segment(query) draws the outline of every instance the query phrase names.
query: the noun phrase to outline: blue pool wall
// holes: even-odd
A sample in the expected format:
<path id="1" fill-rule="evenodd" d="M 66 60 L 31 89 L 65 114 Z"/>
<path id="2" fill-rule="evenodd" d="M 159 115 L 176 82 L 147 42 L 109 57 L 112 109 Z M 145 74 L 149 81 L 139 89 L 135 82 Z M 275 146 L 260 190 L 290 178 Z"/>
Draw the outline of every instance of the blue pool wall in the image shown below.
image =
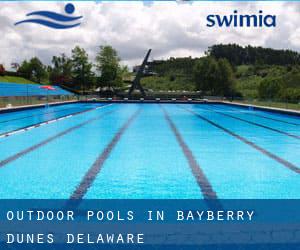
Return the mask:
<path id="1" fill-rule="evenodd" d="M 286 109 L 277 109 L 270 107 L 266 107 L 254 106 L 245 104 L 231 103 L 219 101 L 198 101 L 194 100 L 190 101 L 185 101 L 159 100 L 161 101 L 153 100 L 142 100 L 144 101 L 138 100 L 102 100 L 100 101 L 80 101 L 80 103 L 124 103 L 128 104 L 128 103 L 149 104 L 160 104 L 158 103 L 165 104 L 209 104 L 226 105 L 234 107 L 238 107 L 245 110 L 249 110 L 249 108 L 252 108 L 252 110 L 258 110 L 276 113 L 295 116 L 300 117 L 300 112 L 290 110 Z"/>
<path id="2" fill-rule="evenodd" d="M 102 100 L 100 101 L 74 101 L 55 103 L 49 103 L 49 106 L 54 106 L 71 104 L 78 103 L 123 103 L 130 104 L 130 103 L 134 104 L 138 103 L 139 104 L 160 104 L 158 103 L 167 104 L 207 104 L 222 105 L 226 105 L 234 107 L 237 107 L 245 110 L 249 110 L 250 107 L 253 110 L 257 110 L 288 115 L 297 116 L 295 117 L 300 117 L 300 112 L 284 109 L 277 109 L 266 107 L 254 106 L 245 104 L 231 103 L 219 101 L 211 101 L 207 102 L 203 101 L 194 101 L 196 100 L 188 101 L 182 101 L 160 100 L 161 101 L 153 100 Z M 45 106 L 45 104 L 40 104 L 38 105 L 25 106 L 19 107 L 15 107 L 7 109 L 4 109 L 0 110 L 0 114 L 3 113 L 15 112 L 17 111 L 33 109 L 40 108 Z"/>

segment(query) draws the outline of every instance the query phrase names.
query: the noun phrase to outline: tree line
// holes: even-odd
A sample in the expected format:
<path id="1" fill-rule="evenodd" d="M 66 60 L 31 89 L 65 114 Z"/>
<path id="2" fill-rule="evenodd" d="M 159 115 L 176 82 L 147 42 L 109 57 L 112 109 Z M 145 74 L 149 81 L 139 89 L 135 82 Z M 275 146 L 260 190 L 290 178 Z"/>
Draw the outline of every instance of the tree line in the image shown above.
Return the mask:
<path id="1" fill-rule="evenodd" d="M 228 45 L 221 44 L 210 46 L 206 54 L 217 59 L 225 58 L 233 65 L 253 64 L 257 64 L 264 65 L 262 64 L 273 65 L 295 65 L 300 63 L 300 54 L 294 51 L 288 50 L 277 50 L 269 48 L 258 47 L 254 47 L 249 45 L 244 47 L 236 44 L 226 44 Z"/>
<path id="2" fill-rule="evenodd" d="M 170 82 L 174 82 L 176 78 L 183 77 L 187 81 L 194 83 L 194 89 L 201 92 L 206 95 L 231 96 L 235 94 L 234 87 L 234 72 L 233 68 L 227 59 L 223 58 L 217 59 L 211 56 L 203 56 L 205 57 L 197 58 L 186 57 L 184 58 L 171 58 L 165 61 L 161 60 L 151 62 L 148 66 L 151 71 L 158 73 L 158 75 L 163 77 L 168 76 Z"/>
<path id="3" fill-rule="evenodd" d="M 285 100 L 299 102 L 300 98 L 300 53 L 288 50 L 278 50 L 267 48 L 249 46 L 243 47 L 236 44 L 219 44 L 209 47 L 204 56 L 199 58 L 193 58 L 189 57 L 181 58 L 171 58 L 167 60 L 159 60 L 151 62 L 149 65 L 151 71 L 156 72 L 165 79 L 169 79 L 171 84 L 180 78 L 193 83 L 196 90 L 200 90 L 204 95 L 217 95 L 231 97 L 248 97 L 243 88 L 250 84 L 253 92 L 258 93 L 254 98 Z M 239 68 L 247 65 L 248 69 L 243 75 L 239 74 Z"/>
<path id="4" fill-rule="evenodd" d="M 155 60 L 147 64 L 148 70 L 152 74 L 147 81 L 153 90 L 160 90 L 159 83 L 173 90 L 177 87 L 182 90 L 189 89 L 201 91 L 203 95 L 214 95 L 230 97 L 234 96 L 247 97 L 247 91 L 242 90 L 248 86 L 252 87 L 251 91 L 257 93 L 255 97 L 262 98 L 299 101 L 300 97 L 300 58 L 299 53 L 288 50 L 278 50 L 266 48 L 249 46 L 243 47 L 236 44 L 219 44 L 209 47 L 204 56 L 199 58 L 186 57 L 180 58 L 172 57 L 166 60 Z M 122 85 L 124 76 L 129 76 L 128 67 L 120 65 L 120 59 L 116 50 L 110 46 L 99 46 L 93 64 L 87 52 L 77 45 L 71 52 L 70 56 L 63 54 L 52 56 L 51 65 L 43 65 L 39 58 L 34 57 L 29 60 L 24 60 L 21 64 L 15 63 L 11 66 L 16 69 L 17 74 L 37 82 L 44 82 L 69 87 L 84 92 L 99 86 L 117 87 Z M 4 67 L 0 65 L 0 75 L 5 73 Z M 242 68 L 247 69 L 241 73 Z"/>
<path id="5" fill-rule="evenodd" d="M 258 86 L 258 96 L 263 99 L 278 100 L 299 103 L 300 99 L 300 67 L 295 67 L 287 70 L 284 74 L 267 77 L 264 77 Z"/>
<path id="6" fill-rule="evenodd" d="M 44 82 L 48 82 L 54 85 L 61 85 L 81 91 L 86 91 L 92 88 L 105 86 L 112 87 L 121 85 L 122 81 L 122 76 L 128 72 L 128 67 L 120 65 L 120 59 L 116 50 L 110 46 L 106 45 L 107 46 L 100 46 L 95 59 L 95 63 L 92 63 L 85 49 L 78 46 L 71 50 L 71 55 L 69 58 L 66 54 L 62 54 L 52 57 L 51 65 L 44 65 L 38 57 L 34 57 L 29 60 L 24 60 L 20 65 L 17 63 L 12 64 L 12 67 L 15 68 L 17 74 L 31 80 L 39 83 Z"/>

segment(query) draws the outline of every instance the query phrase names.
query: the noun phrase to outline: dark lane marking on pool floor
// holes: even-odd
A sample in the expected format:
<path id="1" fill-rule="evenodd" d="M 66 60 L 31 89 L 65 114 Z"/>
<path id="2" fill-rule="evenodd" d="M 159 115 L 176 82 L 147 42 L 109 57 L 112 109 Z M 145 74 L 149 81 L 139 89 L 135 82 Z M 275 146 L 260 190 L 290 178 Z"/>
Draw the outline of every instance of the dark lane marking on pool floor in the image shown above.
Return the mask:
<path id="1" fill-rule="evenodd" d="M 103 117 L 112 113 L 116 111 L 108 111 L 96 117 L 90 119 L 84 122 L 74 126 L 59 133 L 46 139 L 39 143 L 34 145 L 15 154 L 1 161 L 0 162 L 0 168 L 1 168 L 8 164 L 37 149 L 61 137 L 90 123 L 100 119 Z"/>
<path id="2" fill-rule="evenodd" d="M 183 107 L 179 107 L 186 111 L 191 113 L 197 117 L 220 129 L 239 140 L 246 144 L 250 146 L 267 156 L 276 161 L 285 167 L 295 172 L 296 173 L 300 174 L 300 168 L 286 160 L 274 154 L 259 146 L 253 142 L 248 140 L 245 138 L 218 124 L 199 114 L 193 111 Z"/>
<path id="3" fill-rule="evenodd" d="M 243 112 L 243 114 L 255 116 L 271 120 L 287 124 L 298 126 L 300 126 L 300 124 L 291 122 L 284 121 L 279 119 L 268 117 L 263 115 L 255 114 L 247 112 L 248 113 Z M 227 107 L 225 107 L 232 111 L 238 111 L 238 110 Z M 213 105 L 210 106 L 218 107 L 219 106 Z"/>
<path id="4" fill-rule="evenodd" d="M 281 120 L 274 118 L 272 118 L 265 116 L 257 114 L 246 113 L 246 114 L 255 116 L 271 120 L 287 124 L 298 126 L 300 126 L 300 124 L 296 123 L 289 122 Z"/>
<path id="5" fill-rule="evenodd" d="M 0 134 L 0 138 L 7 137 L 20 132 L 24 132 L 29 130 L 35 128 L 48 124 L 58 121 L 68 118 L 78 115 L 95 110 L 106 107 L 111 105 L 113 104 L 107 104 L 105 105 L 93 108 L 86 110 L 81 111 L 70 114 L 56 118 L 46 121 L 34 124 L 29 125 L 24 127 L 13 130 Z"/>
<path id="6" fill-rule="evenodd" d="M 203 195 L 204 199 L 218 199 L 217 195 L 201 167 L 198 163 L 194 157 L 192 152 L 188 146 L 185 142 L 175 124 L 171 119 L 170 116 L 164 107 L 160 105 L 161 108 L 164 114 L 164 116 L 167 122 L 175 136 L 187 160 L 193 175 L 195 178 L 197 183 L 200 188 Z"/>
<path id="7" fill-rule="evenodd" d="M 50 114 L 57 113 L 68 110 L 77 109 L 78 109 L 78 107 L 74 107 L 72 108 L 62 109 L 60 110 L 48 112 L 43 113 L 39 113 L 32 115 L 25 116 L 17 118 L 15 118 L 8 120 L 0 121 L 0 123 L 6 123 L 8 122 L 20 120 L 32 117 L 34 117 Z M 11 112 L 10 114 L 12 114 Z M 72 114 L 71 112 L 70 114 Z"/>
<path id="8" fill-rule="evenodd" d="M 271 131 L 279 133 L 290 137 L 296 139 L 300 140 L 300 136 L 295 135 L 281 130 L 277 129 L 261 124 L 244 119 L 228 114 L 224 113 L 223 112 L 214 110 L 215 109 L 206 108 L 206 109 L 214 112 L 221 115 L 235 119 L 246 123 L 250 124 L 267 129 Z"/>
<path id="9" fill-rule="evenodd" d="M 97 176 L 101 170 L 105 162 L 109 156 L 114 147 L 115 147 L 120 140 L 124 133 L 140 113 L 141 109 L 140 108 L 132 115 L 131 115 L 124 125 L 120 128 L 108 145 L 105 148 L 92 165 L 87 172 L 76 189 L 70 197 L 71 200 L 81 200 L 87 192 L 89 188 L 90 188 Z"/>

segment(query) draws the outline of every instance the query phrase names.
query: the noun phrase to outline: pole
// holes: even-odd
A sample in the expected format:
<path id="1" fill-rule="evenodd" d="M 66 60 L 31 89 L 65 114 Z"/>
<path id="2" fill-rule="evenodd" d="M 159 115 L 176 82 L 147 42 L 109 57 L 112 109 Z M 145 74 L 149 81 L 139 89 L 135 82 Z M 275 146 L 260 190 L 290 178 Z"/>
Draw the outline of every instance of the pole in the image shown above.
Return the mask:
<path id="1" fill-rule="evenodd" d="M 82 93 L 84 96 L 85 92 L 85 88 L 84 73 L 84 62 L 82 65 L 82 75 L 81 73 L 82 77 Z"/>
<path id="2" fill-rule="evenodd" d="M 27 88 L 27 100 L 26 98 L 27 102 L 27 106 L 29 103 L 29 96 L 28 83 L 26 84 Z"/>
<path id="3" fill-rule="evenodd" d="M 47 101 L 46 106 L 48 109 L 49 103 L 49 89 L 47 89 Z"/>

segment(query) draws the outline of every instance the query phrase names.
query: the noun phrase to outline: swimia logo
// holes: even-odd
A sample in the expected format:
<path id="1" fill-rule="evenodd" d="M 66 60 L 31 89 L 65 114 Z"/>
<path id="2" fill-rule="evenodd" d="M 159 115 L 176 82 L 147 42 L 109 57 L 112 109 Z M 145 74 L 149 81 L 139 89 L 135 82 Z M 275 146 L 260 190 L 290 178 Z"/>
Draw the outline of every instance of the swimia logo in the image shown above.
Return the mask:
<path id="1" fill-rule="evenodd" d="M 207 22 L 206 26 L 209 27 L 276 27 L 276 16 L 274 15 L 264 15 L 263 11 L 259 10 L 258 14 L 239 14 L 237 10 L 234 10 L 232 14 L 228 15 L 221 15 L 211 14 L 206 17 Z"/>
<path id="2" fill-rule="evenodd" d="M 74 5 L 70 3 L 68 3 L 65 7 L 64 9 L 65 13 L 63 14 L 58 13 L 50 11 L 37 11 L 29 13 L 25 16 L 30 17 L 34 17 L 32 18 L 20 21 L 14 24 L 17 25 L 29 23 L 34 23 L 40 25 L 55 29 L 67 29 L 76 27 L 80 25 L 81 23 L 77 21 L 83 17 L 81 16 L 73 16 L 72 14 L 74 13 L 75 9 Z"/>

